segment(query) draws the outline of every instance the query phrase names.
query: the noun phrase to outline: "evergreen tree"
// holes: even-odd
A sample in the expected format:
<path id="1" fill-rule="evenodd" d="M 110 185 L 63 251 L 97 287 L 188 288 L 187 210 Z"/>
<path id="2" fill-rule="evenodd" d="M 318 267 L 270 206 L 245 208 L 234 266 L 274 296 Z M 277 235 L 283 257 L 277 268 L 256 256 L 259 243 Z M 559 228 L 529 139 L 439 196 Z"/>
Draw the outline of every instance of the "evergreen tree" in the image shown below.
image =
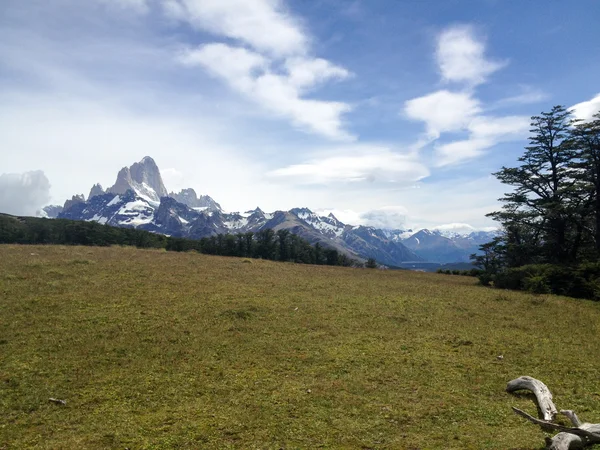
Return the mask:
<path id="1" fill-rule="evenodd" d="M 568 138 L 571 124 L 570 113 L 561 106 L 556 106 L 551 111 L 532 118 L 530 144 L 519 159 L 520 166 L 511 168 L 504 167 L 494 175 L 503 183 L 512 186 L 516 189 L 499 200 L 505 203 L 503 210 L 488 214 L 503 225 L 505 232 L 505 243 L 506 259 L 509 266 L 515 266 L 534 262 L 538 259 L 554 263 L 568 263 L 576 257 L 580 240 L 571 233 L 581 211 L 577 207 L 575 188 L 577 184 L 576 169 L 572 166 L 576 154 Z"/>
<path id="2" fill-rule="evenodd" d="M 580 195 L 583 211 L 581 228 L 590 230 L 590 238 L 593 248 L 593 255 L 595 259 L 600 258 L 600 111 L 593 116 L 593 120 L 588 122 L 579 122 L 573 127 L 571 141 L 577 155 L 577 159 L 574 165 L 581 181 L 580 188 Z M 592 219 L 586 222 L 585 218 Z"/>

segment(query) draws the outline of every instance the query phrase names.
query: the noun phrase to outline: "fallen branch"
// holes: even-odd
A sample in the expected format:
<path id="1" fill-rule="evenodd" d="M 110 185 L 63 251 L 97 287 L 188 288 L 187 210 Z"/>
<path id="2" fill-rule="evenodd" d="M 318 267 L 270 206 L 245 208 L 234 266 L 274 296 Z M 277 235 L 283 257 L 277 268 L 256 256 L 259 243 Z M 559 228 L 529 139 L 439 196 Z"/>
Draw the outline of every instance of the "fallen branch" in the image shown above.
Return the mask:
<path id="1" fill-rule="evenodd" d="M 509 382 L 506 388 L 507 392 L 514 392 L 521 389 L 526 389 L 532 391 L 536 397 L 540 420 L 517 408 L 513 407 L 513 411 L 533 423 L 541 426 L 544 431 L 551 430 L 561 431 L 552 438 L 545 438 L 547 450 L 568 450 L 581 449 L 588 445 L 600 443 L 600 424 L 582 423 L 573 410 L 561 410 L 560 413 L 566 416 L 571 422 L 574 427 L 570 427 L 558 424 L 552 422 L 557 413 L 556 408 L 552 401 L 552 395 L 546 385 L 540 381 L 530 377 L 520 377 Z"/>
<path id="2" fill-rule="evenodd" d="M 552 400 L 552 395 L 547 386 L 542 382 L 534 378 L 527 376 L 522 376 L 507 383 L 506 391 L 510 393 L 520 390 L 529 390 L 535 394 L 539 411 L 541 418 L 546 421 L 552 421 L 558 412 Z"/>
<path id="3" fill-rule="evenodd" d="M 66 405 L 67 402 L 64 400 L 52 398 L 49 398 L 49 401 L 54 403 L 62 405 Z"/>

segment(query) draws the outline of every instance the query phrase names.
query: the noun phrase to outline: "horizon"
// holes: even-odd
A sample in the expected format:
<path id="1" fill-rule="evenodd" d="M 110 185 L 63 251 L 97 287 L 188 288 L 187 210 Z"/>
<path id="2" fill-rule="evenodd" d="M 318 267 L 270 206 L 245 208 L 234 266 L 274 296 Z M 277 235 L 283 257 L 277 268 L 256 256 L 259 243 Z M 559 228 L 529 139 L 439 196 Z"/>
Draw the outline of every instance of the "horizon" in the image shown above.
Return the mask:
<path id="1" fill-rule="evenodd" d="M 498 225 L 484 215 L 500 208 L 497 199 L 510 189 L 490 175 L 504 166 L 515 166 L 527 142 L 530 117 L 559 103 L 572 109 L 577 118 L 587 119 L 600 109 L 600 87 L 594 75 L 600 70 L 600 57 L 589 51 L 600 36 L 591 11 L 594 0 L 554 5 L 541 11 L 533 5 L 513 5 L 492 0 L 440 2 L 433 7 L 416 2 L 327 0 L 305 3 L 270 0 L 93 0 L 84 4 L 70 0 L 56 2 L 7 0 L 0 7 L 0 118 L 0 143 L 5 150 L 0 157 L 0 211 L 33 214 L 46 204 L 60 204 L 75 194 L 87 194 L 94 184 L 111 187 L 119 170 L 149 154 L 156 160 L 169 193 L 188 188 L 211 197 L 229 211 L 247 211 L 257 206 L 268 212 L 304 206 L 322 215 L 332 213 L 344 223 L 396 229 L 452 229 L 458 225 L 482 231 Z"/>

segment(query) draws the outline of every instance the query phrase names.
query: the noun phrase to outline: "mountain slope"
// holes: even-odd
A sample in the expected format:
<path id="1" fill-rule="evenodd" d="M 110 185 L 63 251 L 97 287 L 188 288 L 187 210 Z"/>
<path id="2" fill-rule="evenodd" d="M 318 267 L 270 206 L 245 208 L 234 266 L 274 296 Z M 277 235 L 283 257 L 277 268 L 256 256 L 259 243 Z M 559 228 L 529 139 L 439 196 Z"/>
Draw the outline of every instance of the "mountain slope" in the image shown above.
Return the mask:
<path id="1" fill-rule="evenodd" d="M 465 261 L 476 246 L 477 238 L 463 237 L 455 242 L 437 233 L 422 230 L 407 238 L 411 233 L 401 230 L 385 230 L 364 226 L 355 226 L 344 224 L 333 215 L 321 216 L 305 207 L 267 213 L 258 208 L 244 212 L 225 212 L 217 202 L 207 195 L 197 195 L 195 190 L 190 188 L 168 194 L 157 166 L 152 158 L 146 157 L 140 161 L 120 170 L 115 184 L 104 192 L 99 184 L 93 186 L 87 201 L 80 195 L 66 202 L 58 217 L 68 219 L 94 221 L 120 227 L 133 227 L 171 236 L 197 239 L 218 234 L 256 232 L 266 228 L 276 231 L 285 229 L 305 239 L 312 244 L 318 243 L 324 246 L 333 248 L 352 258 L 375 258 L 378 262 L 388 265 L 398 265 L 404 262 L 419 262 L 423 261 L 446 262 Z M 58 209 L 48 210 L 55 215 Z"/>

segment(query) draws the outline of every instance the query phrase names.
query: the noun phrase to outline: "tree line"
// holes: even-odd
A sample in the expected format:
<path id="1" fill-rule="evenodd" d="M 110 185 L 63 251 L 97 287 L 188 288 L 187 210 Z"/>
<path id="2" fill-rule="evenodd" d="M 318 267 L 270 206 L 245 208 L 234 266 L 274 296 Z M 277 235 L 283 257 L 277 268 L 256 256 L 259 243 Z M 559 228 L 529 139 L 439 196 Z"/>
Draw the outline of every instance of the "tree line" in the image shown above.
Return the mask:
<path id="1" fill-rule="evenodd" d="M 360 266 L 359 262 L 336 250 L 317 243 L 312 245 L 306 240 L 286 230 L 263 229 L 255 233 L 221 234 L 196 240 L 171 237 L 132 228 L 119 228 L 92 222 L 26 217 L 16 217 L 0 214 L 0 243 L 81 245 L 100 246 L 122 245 L 143 248 L 162 248 L 169 251 L 197 251 L 205 254 L 254 258 L 310 264 L 342 266 Z"/>
<path id="2" fill-rule="evenodd" d="M 561 106 L 555 106 L 552 110 L 532 117 L 529 143 L 515 167 L 503 167 L 494 174 L 501 182 L 514 188 L 501 198 L 502 208 L 487 215 L 502 224 L 502 233 L 495 240 L 480 247 L 481 254 L 471 256 L 475 263 L 485 271 L 480 277 L 483 284 L 493 283 L 498 287 L 553 293 L 600 300 L 600 111 L 589 121 L 574 120 L 572 112 Z"/>

